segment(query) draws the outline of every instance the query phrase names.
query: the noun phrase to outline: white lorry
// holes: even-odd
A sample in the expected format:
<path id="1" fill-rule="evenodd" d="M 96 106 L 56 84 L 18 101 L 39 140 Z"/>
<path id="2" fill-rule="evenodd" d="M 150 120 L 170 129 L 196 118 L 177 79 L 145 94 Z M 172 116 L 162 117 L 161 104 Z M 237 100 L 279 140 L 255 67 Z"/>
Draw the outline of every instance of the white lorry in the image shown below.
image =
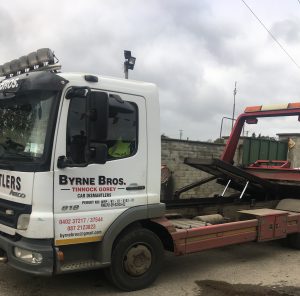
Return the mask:
<path id="1" fill-rule="evenodd" d="M 86 74 L 60 73 L 52 51 L 48 49 L 42 49 L 0 66 L 0 115 L 1 119 L 0 152 L 0 260 L 19 270 L 39 275 L 49 275 L 101 268 L 105 268 L 113 283 L 123 290 L 136 290 L 146 287 L 154 281 L 161 267 L 164 249 L 181 255 L 225 245 L 257 240 L 261 241 L 285 237 L 289 234 L 299 232 L 300 214 L 270 209 L 264 212 L 246 213 L 252 217 L 241 221 L 224 221 L 216 225 L 193 220 L 168 219 L 165 215 L 165 205 L 160 202 L 160 174 L 161 162 L 158 90 L 153 84 Z M 276 235 L 262 236 L 260 227 L 261 217 L 271 216 L 284 218 L 284 230 L 277 230 Z"/>
<path id="2" fill-rule="evenodd" d="M 0 84 L 0 115 L 1 119 L 0 158 L 0 195 L 0 222 L 2 261 L 7 261 L 12 266 L 25 271 L 44 275 L 110 266 L 111 261 L 111 253 L 117 237 L 133 222 L 162 216 L 164 212 L 164 205 L 160 203 L 160 141 L 159 108 L 157 87 L 153 84 L 120 79 L 99 77 L 94 75 L 56 73 L 53 53 L 47 49 L 43 49 L 0 67 L 0 76 L 7 77 Z M 157 269 L 161 262 L 162 245 L 150 231 L 139 230 L 127 237 L 128 243 L 144 241 L 158 250 Z M 119 141 L 128 144 L 124 155 L 116 157 L 108 155 L 108 147 L 113 148 Z M 151 256 L 147 247 L 141 245 L 128 252 L 130 257 Z M 127 269 L 135 276 L 143 272 L 142 267 L 133 268 L 128 264 Z M 120 255 L 118 250 L 114 257 Z"/>

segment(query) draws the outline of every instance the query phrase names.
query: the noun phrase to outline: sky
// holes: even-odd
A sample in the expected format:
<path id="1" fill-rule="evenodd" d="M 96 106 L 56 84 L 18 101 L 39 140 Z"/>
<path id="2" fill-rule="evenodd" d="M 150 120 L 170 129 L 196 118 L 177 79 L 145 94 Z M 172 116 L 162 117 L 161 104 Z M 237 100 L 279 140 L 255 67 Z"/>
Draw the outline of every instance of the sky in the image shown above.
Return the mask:
<path id="1" fill-rule="evenodd" d="M 214 140 L 219 137 L 222 117 L 232 117 L 234 84 L 237 80 L 236 108 L 235 117 L 243 111 L 246 106 L 257 105 L 265 105 L 300 101 L 300 40 L 300 3 L 296 0 L 245 0 L 250 7 L 295 61 L 296 65 L 274 41 L 241 0 L 152 0 L 148 1 L 128 0 L 42 0 L 12 0 L 0 2 L 0 65 L 42 47 L 48 47 L 54 50 L 62 65 L 63 72 L 86 72 L 109 76 L 123 77 L 124 49 L 131 50 L 136 59 L 135 69 L 128 74 L 130 79 L 150 82 L 158 84 L 161 110 L 161 133 L 171 138 L 179 138 L 182 129 L 182 139 L 199 140 Z M 245 130 L 248 134 L 254 132 L 272 136 L 284 132 L 298 132 L 297 119 L 278 119 L 255 126 L 247 126 Z M 229 135 L 231 122 L 225 119 L 222 136 Z"/>

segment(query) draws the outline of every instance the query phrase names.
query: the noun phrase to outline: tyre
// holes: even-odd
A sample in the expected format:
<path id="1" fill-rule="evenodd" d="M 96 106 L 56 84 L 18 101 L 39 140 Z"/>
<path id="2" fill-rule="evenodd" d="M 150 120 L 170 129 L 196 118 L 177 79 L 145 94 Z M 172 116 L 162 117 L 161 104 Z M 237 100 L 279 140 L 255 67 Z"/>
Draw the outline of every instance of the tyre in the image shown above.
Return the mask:
<path id="1" fill-rule="evenodd" d="M 136 229 L 122 235 L 117 241 L 112 252 L 111 265 L 106 271 L 106 274 L 113 284 L 123 291 L 132 291 L 142 289 L 152 284 L 157 277 L 161 268 L 164 254 L 163 246 L 159 238 L 152 232 L 146 229 Z"/>
<path id="2" fill-rule="evenodd" d="M 288 246 L 293 248 L 298 249 L 300 250 L 300 233 L 296 233 L 288 235 L 286 241 L 287 239 L 287 244 Z"/>

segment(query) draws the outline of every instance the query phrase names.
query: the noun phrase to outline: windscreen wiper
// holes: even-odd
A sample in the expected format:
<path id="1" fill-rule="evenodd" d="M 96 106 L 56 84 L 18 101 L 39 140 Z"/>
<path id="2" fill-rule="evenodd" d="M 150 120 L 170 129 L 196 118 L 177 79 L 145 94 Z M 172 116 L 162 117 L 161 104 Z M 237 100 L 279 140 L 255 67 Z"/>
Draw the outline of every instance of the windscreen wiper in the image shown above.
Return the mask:
<path id="1" fill-rule="evenodd" d="M 0 167 L 1 169 L 5 169 L 14 170 L 14 165 L 10 162 L 6 160 L 1 160 L 0 158 Z"/>
<path id="2" fill-rule="evenodd" d="M 25 154 L 21 152 L 8 152 L 10 153 L 5 153 L 6 156 L 12 158 L 16 158 L 16 159 L 20 158 L 30 160 L 36 160 L 37 158 L 37 157 L 30 155 Z"/>
<path id="3" fill-rule="evenodd" d="M 4 90 L 1 92 L 5 95 L 9 93 L 16 94 L 17 91 L 9 90 Z"/>
<path id="4" fill-rule="evenodd" d="M 16 93 L 18 92 L 14 91 L 8 90 L 4 90 L 0 92 L 0 96 L 1 94 L 3 95 L 1 96 L 0 97 L 0 98 L 4 99 L 8 98 L 7 99 L 15 98 L 16 97 Z M 10 94 L 9 96 L 7 95 Z"/>

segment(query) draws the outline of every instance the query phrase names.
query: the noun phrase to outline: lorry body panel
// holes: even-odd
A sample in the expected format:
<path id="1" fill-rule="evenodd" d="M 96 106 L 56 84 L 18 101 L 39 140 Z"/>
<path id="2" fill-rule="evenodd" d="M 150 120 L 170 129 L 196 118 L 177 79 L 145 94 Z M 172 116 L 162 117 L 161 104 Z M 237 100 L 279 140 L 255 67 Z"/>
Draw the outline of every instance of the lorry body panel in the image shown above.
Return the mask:
<path id="1" fill-rule="evenodd" d="M 1 198 L 7 200 L 29 205 L 32 204 L 32 194 L 34 178 L 34 172 L 23 172 L 15 171 L 1 170 L 0 173 L 1 181 L 0 194 Z"/>
<path id="2" fill-rule="evenodd" d="M 27 230 L 17 230 L 17 232 L 24 237 L 38 239 L 49 239 L 53 238 L 54 232 L 53 215 L 53 211 L 48 209 L 53 209 L 53 172 L 35 172 L 34 175 L 33 191 L 32 196 L 33 196 L 32 211 L 30 218 Z"/>

